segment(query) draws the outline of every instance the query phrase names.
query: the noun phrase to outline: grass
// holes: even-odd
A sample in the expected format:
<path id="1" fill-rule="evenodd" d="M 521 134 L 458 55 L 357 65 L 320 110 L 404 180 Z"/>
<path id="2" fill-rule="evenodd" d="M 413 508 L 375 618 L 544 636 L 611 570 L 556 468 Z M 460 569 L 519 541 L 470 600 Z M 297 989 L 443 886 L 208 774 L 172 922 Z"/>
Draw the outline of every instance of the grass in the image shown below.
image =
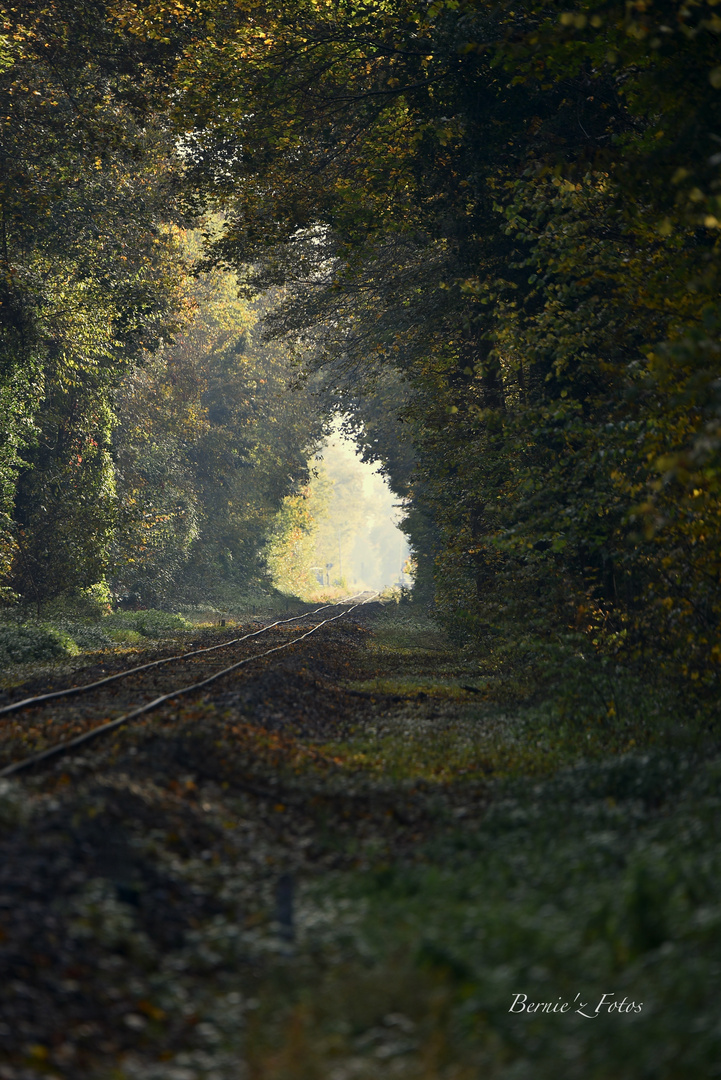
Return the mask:
<path id="1" fill-rule="evenodd" d="M 445 833 L 414 865 L 380 866 L 371 874 L 337 877 L 332 895 L 355 904 L 360 916 L 342 948 L 329 944 L 306 972 L 286 968 L 286 990 L 269 990 L 267 1036 L 287 1047 L 287 1058 L 259 1053 L 257 1077 L 372 1077 L 393 1063 L 392 1075 L 407 1077 L 619 1077 L 710 1077 L 721 1057 L 721 1040 L 715 1003 L 721 960 L 719 766 L 661 756 L 619 758 L 613 765 L 577 767 L 531 788 L 519 782 L 499 786 L 482 824 Z M 565 1014 L 510 1013 L 518 993 L 528 1002 L 570 1003 Z M 290 1046 L 299 1044 L 299 1030 L 309 1055 L 291 1066 Z M 609 1012 L 607 1004 L 625 1000 L 630 1012 Z M 295 990 L 295 1002 L 288 1002 L 288 984 Z M 328 882 L 315 887 L 327 896 Z"/>
<path id="2" fill-rule="evenodd" d="M 488 655 L 481 658 L 452 647 L 429 619 L 390 608 L 381 618 L 366 648 L 361 670 L 364 677 L 351 680 L 345 685 L 357 692 L 394 701 L 374 724 L 348 739 L 327 744 L 324 751 L 352 767 L 399 780 L 425 779 L 447 784 L 463 783 L 463 777 L 480 778 L 544 777 L 579 760 L 602 761 L 607 757 L 653 746 L 668 735 L 670 703 L 651 699 L 648 688 L 628 676 L 574 657 L 549 656 L 553 694 L 530 693 L 523 681 Z"/>
<path id="3" fill-rule="evenodd" d="M 300 942 L 297 956 L 266 982 L 249 1034 L 253 1080 L 369 1080 L 386 1075 L 411 1080 L 646 1078 L 704 1078 L 721 1073 L 721 1036 L 715 1003 L 721 966 L 721 767 L 717 745 L 672 696 L 665 698 L 623 672 L 569 664 L 553 696 L 526 695 L 509 708 L 509 674 L 449 648 L 430 624 L 390 613 L 366 651 L 363 676 L 351 686 L 377 696 L 382 712 L 372 727 L 321 748 L 348 769 L 387 784 L 416 784 L 451 797 L 438 810 L 436 828 L 409 860 L 387 859 L 310 883 L 304 902 L 343 912 Z M 484 693 L 468 701 L 459 686 L 485 670 Z M 566 1012 L 511 1011 L 514 1001 L 562 1007 Z M 382 702 L 382 694 L 407 700 Z"/>
<path id="4" fill-rule="evenodd" d="M 163 954 L 110 882 L 95 878 L 67 901 L 69 934 L 89 956 L 98 954 L 130 1002 L 124 1022 L 138 1045 L 106 1070 L 72 1074 L 91 1080 L 413 1080 L 700 1080 L 721 1074 L 721 1037 L 717 1001 L 721 964 L 721 758 L 713 726 L 673 694 L 601 660 L 534 645 L 544 679 L 531 680 L 526 659 L 475 655 L 451 646 L 428 619 L 401 604 L 382 614 L 351 667 L 342 667 L 361 710 L 339 738 L 266 730 L 253 714 L 227 719 L 202 702 L 175 717 L 129 734 L 137 743 L 115 778 L 133 822 L 149 817 L 132 835 L 133 858 L 185 896 L 217 898 L 220 913 L 198 920 L 174 947 Z M 112 788 L 88 786 L 87 805 L 70 802 L 80 788 L 70 760 L 53 796 L 75 807 L 74 829 L 104 813 Z M 296 874 L 294 942 L 280 934 L 274 886 L 286 865 Z M 0 827 L 22 820 L 21 788 L 8 783 L 0 792 Z M 232 783 L 248 775 L 259 789 L 277 784 L 278 799 L 256 801 Z M 137 768 L 145 739 L 159 756 L 145 776 Z M 175 755 L 164 771 L 164 738 Z M 190 1032 L 179 1050 L 173 1040 L 177 1031 Z"/>
<path id="5" fill-rule="evenodd" d="M 44 619 L 13 618 L 11 612 L 5 612 L 0 622 L 0 686 L 9 687 L 30 677 L 70 670 L 86 662 L 86 656 L 146 645 L 150 641 L 173 639 L 191 629 L 191 623 L 180 615 L 152 609 L 134 612 L 119 611 L 91 617 L 81 615 L 69 608 L 51 613 Z"/>

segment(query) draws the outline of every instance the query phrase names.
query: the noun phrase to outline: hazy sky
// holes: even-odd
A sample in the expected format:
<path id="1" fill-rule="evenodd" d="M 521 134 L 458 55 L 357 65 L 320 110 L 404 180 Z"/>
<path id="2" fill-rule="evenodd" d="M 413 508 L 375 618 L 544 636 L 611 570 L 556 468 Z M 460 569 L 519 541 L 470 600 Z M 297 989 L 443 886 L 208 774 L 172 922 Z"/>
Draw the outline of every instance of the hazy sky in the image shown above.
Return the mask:
<path id="1" fill-rule="evenodd" d="M 329 519 L 324 524 L 319 535 L 317 551 L 319 563 L 333 562 L 329 574 L 331 581 L 338 575 L 338 562 L 342 559 L 342 574 L 348 585 L 366 586 L 375 589 L 398 583 L 402 569 L 410 553 L 405 536 L 397 526 L 404 513 L 397 504 L 398 500 L 374 465 L 363 463 L 357 453 L 354 442 L 343 437 L 337 423 L 333 434 L 322 452 L 322 467 L 334 484 L 334 494 L 329 511 Z"/>

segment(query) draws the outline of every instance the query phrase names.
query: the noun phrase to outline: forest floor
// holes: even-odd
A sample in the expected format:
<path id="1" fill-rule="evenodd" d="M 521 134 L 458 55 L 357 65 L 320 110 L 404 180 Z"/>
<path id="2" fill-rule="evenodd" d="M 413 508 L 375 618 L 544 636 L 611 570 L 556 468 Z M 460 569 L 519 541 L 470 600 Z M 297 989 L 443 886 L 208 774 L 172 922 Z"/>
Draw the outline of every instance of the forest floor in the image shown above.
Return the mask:
<path id="1" fill-rule="evenodd" d="M 721 1074 L 718 986 L 721 972 L 721 761 L 715 739 L 671 701 L 656 705 L 595 669 L 565 686 L 528 689 L 521 660 L 512 665 L 463 653 L 411 606 L 375 606 L 220 681 L 205 698 L 175 703 L 44 767 L 0 783 L 0 1079 L 5 1080 L 384 1080 L 698 1078 Z M 51 709 L 47 720 L 0 719 L 0 766 L 84 721 L 89 706 Z M 97 654 L 71 676 L 87 682 L 130 658 Z M 52 677 L 46 668 L 25 682 L 29 692 L 41 692 Z M 170 647 L 134 648 L 136 663 Z M 205 644 L 228 633 L 206 630 Z"/>

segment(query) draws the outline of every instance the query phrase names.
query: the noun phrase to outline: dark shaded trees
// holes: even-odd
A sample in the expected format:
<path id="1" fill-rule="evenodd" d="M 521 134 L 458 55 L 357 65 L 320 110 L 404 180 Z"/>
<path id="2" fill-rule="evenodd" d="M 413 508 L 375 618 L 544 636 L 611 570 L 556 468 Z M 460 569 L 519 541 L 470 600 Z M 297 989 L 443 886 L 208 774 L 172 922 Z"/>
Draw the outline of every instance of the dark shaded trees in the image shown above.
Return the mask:
<path id="1" fill-rule="evenodd" d="M 85 589 L 106 577 L 149 602 L 162 602 L 181 588 L 184 572 L 206 589 L 209 579 L 227 572 L 237 579 L 259 573 L 262 538 L 283 497 L 305 478 L 306 447 L 312 449 L 319 420 L 307 400 L 291 408 L 284 393 L 290 378 L 282 353 L 247 342 L 256 317 L 237 298 L 236 282 L 219 274 L 193 277 L 195 256 L 182 227 L 194 218 L 185 184 L 182 135 L 169 117 L 177 67 L 196 30 L 193 10 L 175 6 L 170 35 L 156 33 L 150 6 L 139 29 L 134 5 L 93 0 L 53 0 L 2 8 L 0 67 L 0 400 L 4 410 L 0 454 L 0 572 L 5 593 L 40 606 L 54 597 Z"/>
<path id="2" fill-rule="evenodd" d="M 48 281 L 51 295 L 65 295 L 42 267 L 61 237 L 73 289 L 93 287 L 93 350 L 83 351 L 83 388 L 110 385 L 127 353 L 154 349 L 178 307 L 171 237 L 157 227 L 180 190 L 185 214 L 222 210 L 222 231 L 208 229 L 205 266 L 233 267 L 248 294 L 274 289 L 281 301 L 268 330 L 322 375 L 326 407 L 342 408 L 368 454 L 382 460 L 399 493 L 410 498 L 410 526 L 441 612 L 460 633 L 479 635 L 506 620 L 545 631 L 572 626 L 588 631 L 599 648 L 663 652 L 674 666 L 697 680 L 714 679 L 712 660 L 719 655 L 719 233 L 720 26 L 714 3 L 581 4 L 576 11 L 530 0 L 519 7 L 448 1 L 230 5 L 126 2 L 101 11 L 98 60 L 90 59 L 85 13 L 61 39 L 87 81 L 77 78 L 73 99 L 89 101 L 80 121 L 68 104 L 44 188 L 48 236 L 24 223 L 21 208 L 7 252 L 33 251 L 23 279 Z M 230 491 L 254 456 L 243 437 L 243 389 L 237 359 L 203 377 L 202 401 L 212 426 L 193 435 L 196 460 L 186 462 L 194 500 L 221 501 L 205 515 L 216 566 L 242 530 Z M 21 376 L 18 400 L 44 400 L 51 328 L 64 325 L 40 289 L 27 285 L 8 295 L 5 338 Z M 14 405 L 5 454 L 5 492 L 10 492 L 40 406 Z M 16 108 L 12 68 L 42 43 L 42 17 L 16 39 L 9 34 L 4 75 Z M 95 206 L 107 226 L 97 237 L 65 194 L 82 151 L 84 184 L 77 206 Z M 279 457 L 258 490 L 284 495 Z M 16 128 L 39 107 L 23 97 Z M 274 410 L 257 387 L 271 429 Z"/>
<path id="3" fill-rule="evenodd" d="M 416 463 L 409 487 L 414 507 L 434 527 L 437 601 L 450 622 L 473 634 L 504 618 L 542 629 L 575 625 L 590 630 L 599 647 L 664 651 L 677 669 L 712 679 L 721 601 L 717 553 L 719 162 L 714 140 L 719 124 L 718 18 L 712 4 L 583 5 L 571 13 L 536 2 L 510 8 L 456 1 L 420 7 L 409 4 L 281 5 L 223 15 L 211 35 L 188 52 L 178 109 L 193 129 L 189 162 L 196 187 L 228 213 L 225 234 L 211 245 L 210 258 L 250 267 L 249 286 L 287 285 L 290 299 L 276 326 L 312 351 L 338 401 L 372 393 L 390 367 L 410 390 L 400 409 Z"/>
<path id="4" fill-rule="evenodd" d="M 152 352 L 177 323 L 182 272 L 172 237 L 162 224 L 178 214 L 175 200 L 178 176 L 171 135 L 153 112 L 157 78 L 145 70 L 156 67 L 157 50 L 119 35 L 108 5 L 98 2 L 58 2 L 2 8 L 3 57 L 0 78 L 0 322 L 0 395 L 5 407 L 0 465 L 3 497 L 0 549 L 4 579 L 14 591 L 38 603 L 62 592 L 94 583 L 108 567 L 115 506 L 114 477 L 110 458 L 111 396 L 131 358 Z"/>

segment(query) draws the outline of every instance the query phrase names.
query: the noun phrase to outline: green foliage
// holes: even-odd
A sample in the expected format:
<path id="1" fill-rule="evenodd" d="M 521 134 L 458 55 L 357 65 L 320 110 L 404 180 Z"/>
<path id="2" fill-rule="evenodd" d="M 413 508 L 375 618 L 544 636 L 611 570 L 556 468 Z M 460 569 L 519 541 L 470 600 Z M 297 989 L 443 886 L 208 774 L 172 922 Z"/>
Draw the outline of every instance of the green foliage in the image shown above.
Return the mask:
<path id="1" fill-rule="evenodd" d="M 3 412 L 3 433 L 0 439 L 0 571 L 11 589 L 39 606 L 56 596 L 94 584 L 109 566 L 116 501 L 109 437 L 113 422 L 110 398 L 130 358 L 154 350 L 177 321 L 179 266 L 172 236 L 161 223 L 173 214 L 175 165 L 173 145 L 151 114 L 152 86 L 139 75 L 150 53 L 118 34 L 106 5 L 58 2 L 49 8 L 33 3 L 0 11 L 12 48 L 12 60 L 1 73 L 3 164 L 0 171 L 1 235 L 0 401 L 13 400 Z"/>
<path id="2" fill-rule="evenodd" d="M 193 179 L 213 205 L 222 189 L 227 221 L 210 249 L 212 259 L 250 266 L 248 287 L 286 286 L 285 301 L 274 322 L 324 375 L 327 397 L 353 411 L 367 453 L 379 457 L 412 507 L 408 526 L 419 550 L 420 581 L 433 577 L 438 610 L 460 639 L 483 641 L 510 609 L 549 633 L 575 628 L 588 632 L 592 648 L 636 662 L 659 656 L 668 674 L 715 690 L 720 646 L 718 432 L 719 159 L 712 149 L 721 118 L 717 73 L 718 19 L 713 4 L 637 7 L 587 5 L 565 14 L 532 0 L 511 12 L 481 3 L 349 6 L 341 23 L 332 5 L 267 6 L 260 21 L 228 13 L 212 45 L 199 44 L 182 67 L 177 108 L 196 131 L 189 159 Z M 391 405 L 375 412 L 357 399 L 375 395 Z"/>
<path id="3" fill-rule="evenodd" d="M 324 1048 L 329 1033 L 345 1022 L 345 1035 L 335 1054 L 354 1053 L 353 1032 L 375 1026 L 378 1040 L 390 1043 L 393 1027 L 382 1019 L 386 1013 L 403 1013 L 413 1037 L 406 1049 L 409 1077 L 424 1075 L 413 1067 L 414 1048 L 421 1062 L 435 1041 L 437 1068 L 484 1062 L 485 1070 L 499 1076 L 576 1077 L 592 1067 L 598 1076 L 632 1078 L 662 1069 L 669 1075 L 703 1077 L 720 1050 L 713 1022 L 714 973 L 718 964 L 718 909 L 717 762 L 702 766 L 687 756 L 627 756 L 609 764 L 580 766 L 542 784 L 498 787 L 482 829 L 458 828 L 426 853 L 427 861 L 414 866 L 390 866 L 335 884 L 335 905 L 356 905 L 347 910 L 342 965 L 331 945 L 305 999 L 305 1039 L 309 1047 Z M 603 1009 L 590 1021 L 574 1012 L 582 1000 L 592 1017 L 604 993 L 643 1003 L 640 1012 L 624 1018 Z M 509 1013 L 516 994 L 526 994 L 529 1002 L 571 1002 L 568 1013 L 538 1016 Z M 569 1047 L 568 1058 L 559 1063 L 558 1045 Z M 395 988 L 389 1005 L 385 988 Z"/>
<path id="4" fill-rule="evenodd" d="M 191 623 L 182 616 L 165 611 L 149 609 L 137 611 L 117 611 L 104 618 L 101 625 L 103 631 L 110 634 L 116 631 L 130 630 L 145 638 L 157 639 L 171 637 L 181 631 L 191 629 Z"/>
<path id="5" fill-rule="evenodd" d="M 320 584 L 315 573 L 311 568 L 316 564 L 316 551 L 318 532 L 322 522 L 328 515 L 333 485 L 321 470 L 316 470 L 316 474 L 305 488 L 298 495 L 286 496 L 275 520 L 265 548 L 265 556 L 275 587 L 284 593 L 301 597 L 312 597 L 318 593 Z"/>
<path id="6" fill-rule="evenodd" d="M 635 5 L 585 3 L 568 13 L 531 0 L 510 11 L 476 0 L 428 5 L 269 3 L 259 12 L 210 0 L 181 6 L 137 0 L 97 5 L 58 0 L 51 10 L 35 3 L 3 10 L 0 87 L 3 134 L 0 404 L 6 417 L 0 445 L 0 565 L 5 591 L 41 605 L 109 575 L 117 591 L 159 606 L 176 594 L 197 602 L 220 579 L 237 585 L 263 575 L 261 551 L 272 520 L 286 498 L 299 499 L 327 412 L 343 410 L 368 459 L 380 460 L 398 495 L 408 500 L 407 529 L 417 553 L 417 582 L 459 641 L 485 642 L 515 619 L 542 633 L 585 632 L 594 651 L 643 665 L 653 655 L 669 674 L 714 698 L 721 654 L 719 312 L 719 20 L 714 3 Z M 204 212 L 204 246 L 177 229 Z M 291 354 L 316 375 L 299 389 L 288 366 Z M 256 311 L 246 301 L 267 292 Z"/>
<path id="7" fill-rule="evenodd" d="M 0 442 L 0 596 L 34 604 L 38 614 L 56 599 L 77 597 L 101 578 L 146 604 L 164 604 L 183 589 L 196 600 L 219 573 L 245 580 L 262 573 L 260 551 L 267 527 L 282 498 L 305 479 L 305 460 L 318 424 L 306 398 L 300 410 L 280 398 L 290 381 L 284 354 L 262 347 L 256 334 L 253 357 L 248 356 L 246 334 L 258 318 L 238 296 L 235 276 L 219 272 L 189 277 L 198 267 L 198 241 L 182 228 L 195 214 L 179 207 L 182 163 L 178 136 L 166 114 L 174 60 L 184 47 L 179 40 L 146 38 L 124 19 L 131 7 L 60 0 L 49 9 L 37 3 L 0 10 L 7 45 L 0 74 L 4 163 L 0 172 L 0 405 L 4 414 Z"/>
<path id="8" fill-rule="evenodd" d="M 0 665 L 7 667 L 12 665 L 30 663 L 77 655 L 80 651 L 76 642 L 67 631 L 57 626 L 40 623 L 22 623 L 3 622 L 0 626 Z"/>

